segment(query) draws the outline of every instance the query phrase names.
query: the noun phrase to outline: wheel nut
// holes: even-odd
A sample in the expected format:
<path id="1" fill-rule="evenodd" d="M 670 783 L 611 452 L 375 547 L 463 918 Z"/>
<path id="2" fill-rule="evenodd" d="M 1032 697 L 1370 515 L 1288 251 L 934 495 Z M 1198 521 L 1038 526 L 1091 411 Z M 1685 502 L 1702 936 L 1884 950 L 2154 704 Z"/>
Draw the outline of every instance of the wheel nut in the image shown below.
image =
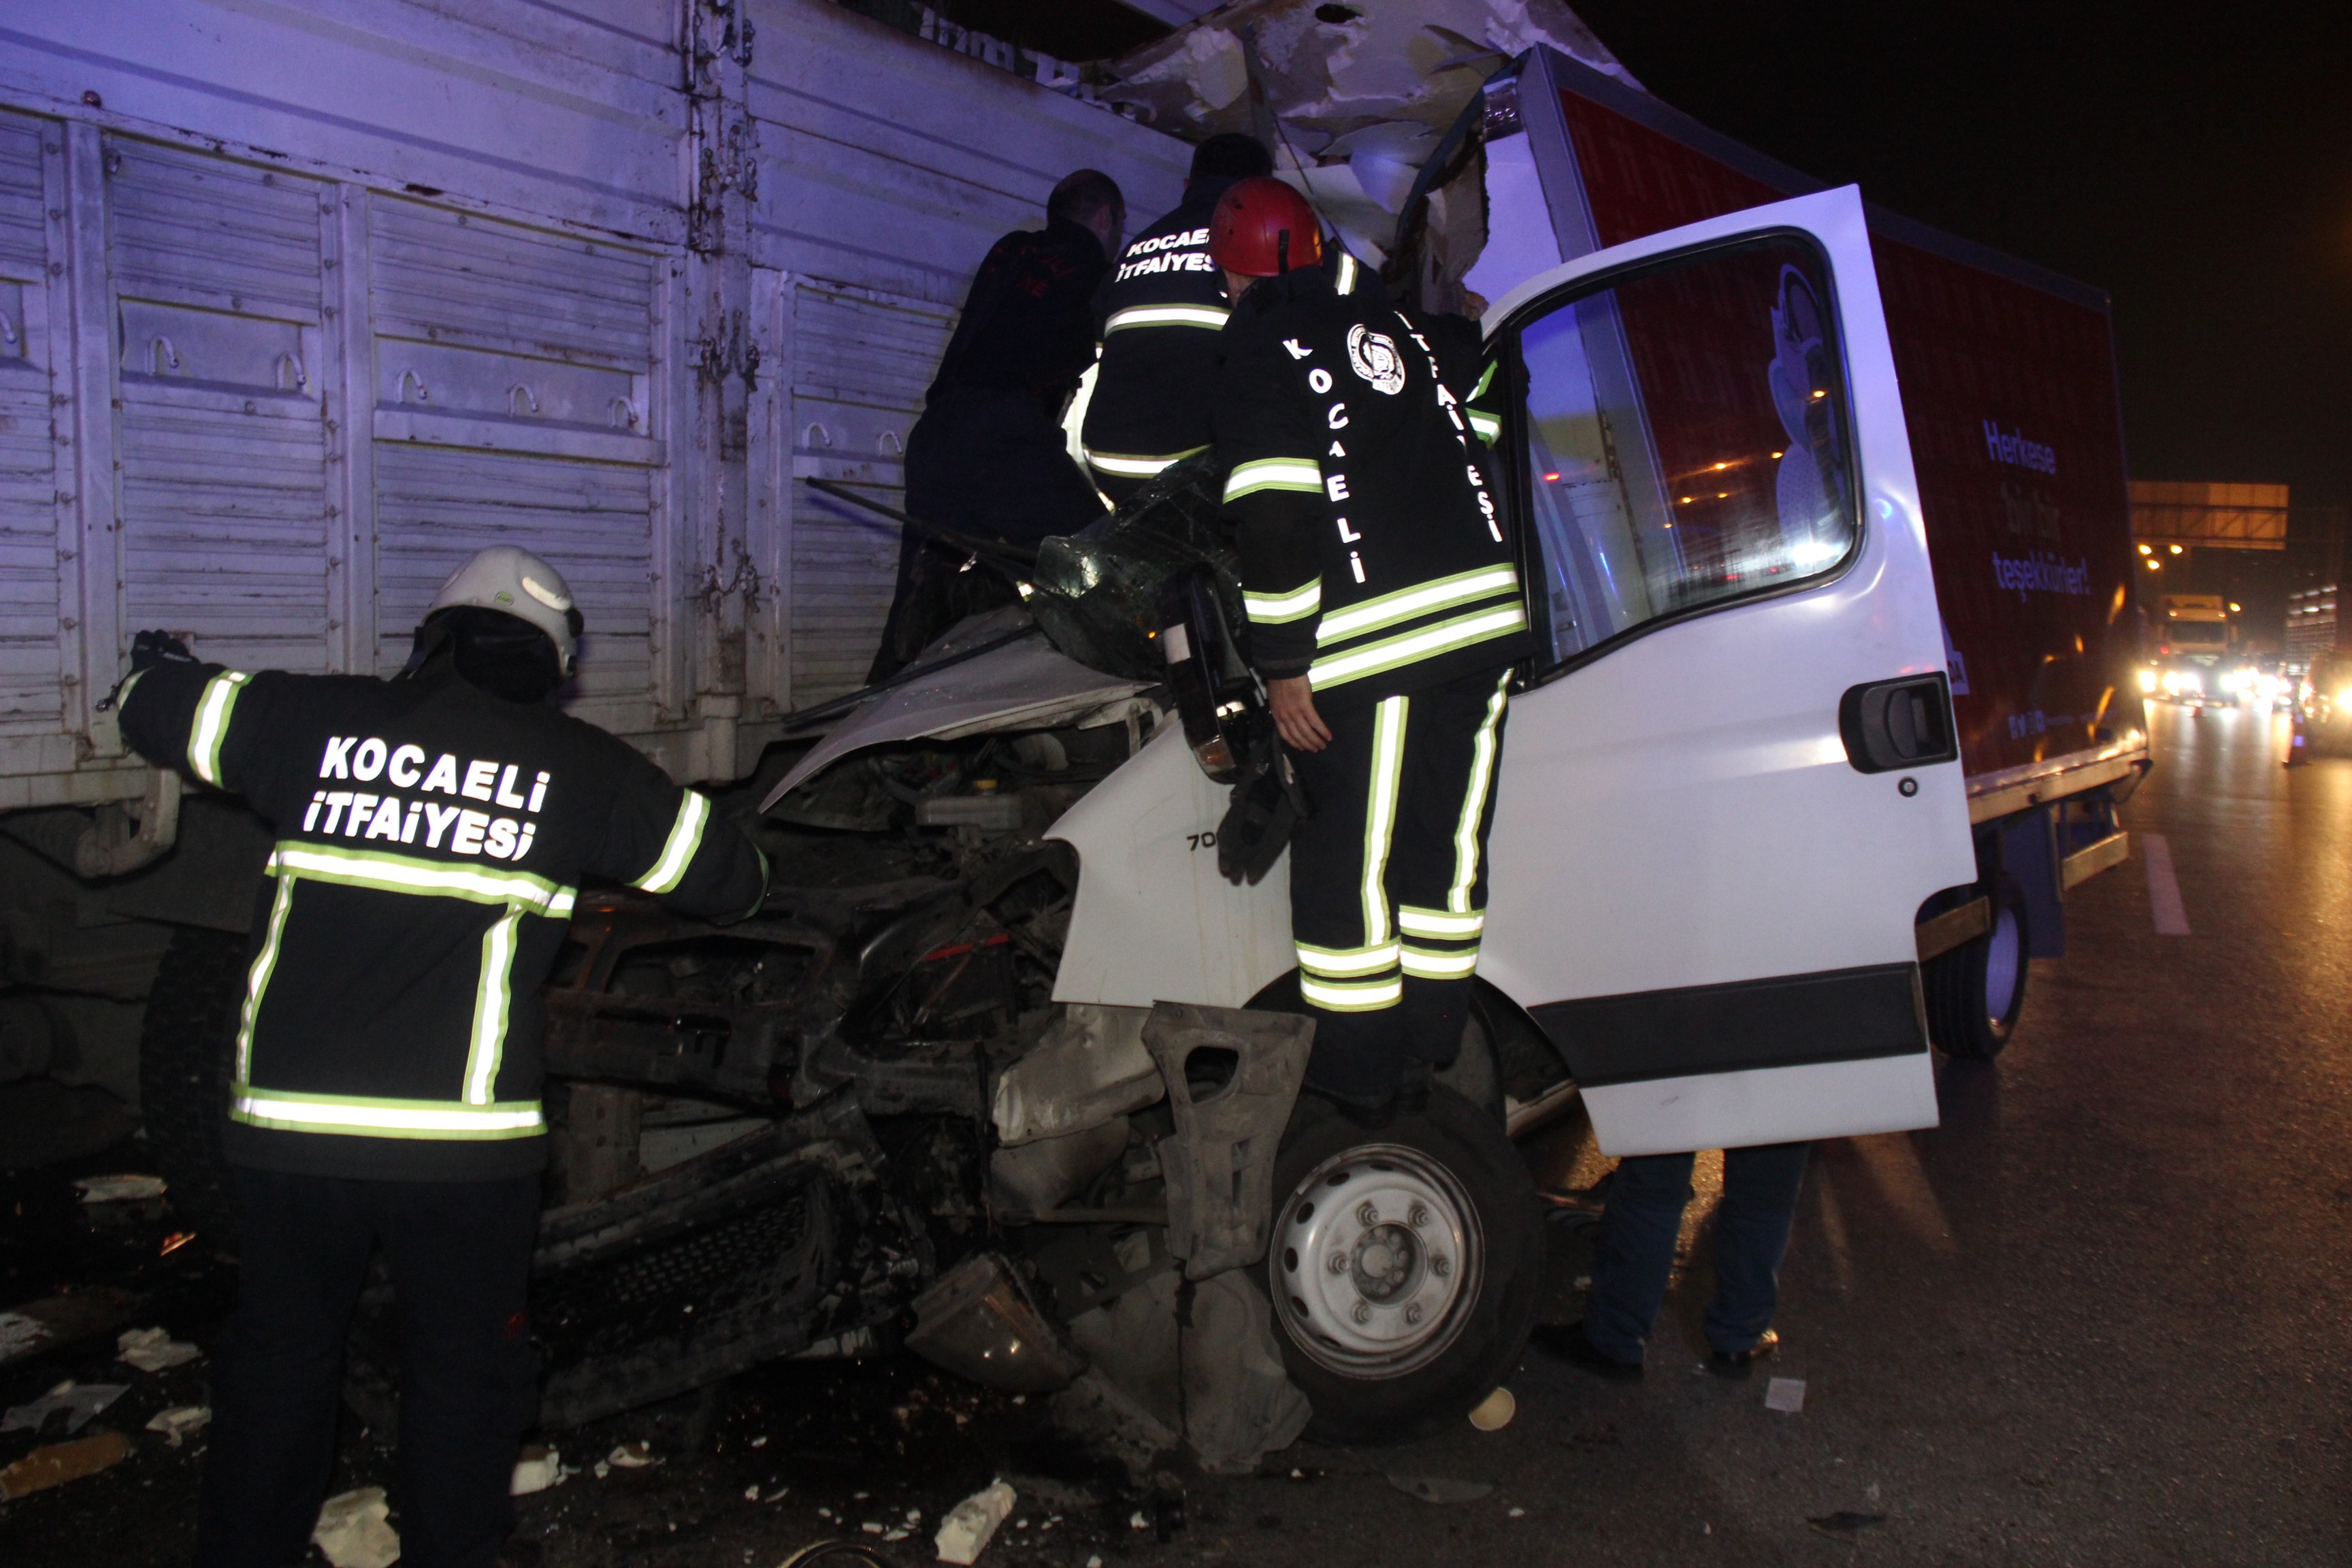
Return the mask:
<path id="1" fill-rule="evenodd" d="M 1377 1209 L 1371 1203 L 1368 1202 L 1360 1205 L 1356 1216 L 1360 1224 L 1368 1228 L 1378 1226 L 1381 1222 L 1381 1217 Z"/>
<path id="2" fill-rule="evenodd" d="M 1371 1315 L 1371 1309 L 1368 1303 L 1359 1301 L 1352 1310 L 1351 1314 L 1352 1320 L 1360 1325 L 1368 1323 Z"/>
<path id="3" fill-rule="evenodd" d="M 1416 1325 L 1421 1321 L 1423 1315 L 1423 1309 L 1420 1303 L 1416 1302 L 1409 1305 L 1405 1310 L 1404 1316 L 1407 1324 Z"/>
<path id="4" fill-rule="evenodd" d="M 1415 1203 L 1410 1211 L 1408 1217 L 1408 1225 L 1412 1227 L 1417 1229 L 1426 1226 L 1430 1220 L 1430 1215 L 1425 1206 Z"/>
<path id="5" fill-rule="evenodd" d="M 1336 1276 L 1347 1274 L 1350 1266 L 1349 1257 L 1344 1253 L 1335 1252 L 1329 1256 L 1327 1266 L 1330 1273 Z"/>
<path id="6" fill-rule="evenodd" d="M 1450 1258 L 1443 1255 L 1434 1255 L 1431 1258 L 1429 1266 L 1432 1273 L 1439 1279 L 1450 1278 L 1451 1268 Z"/>

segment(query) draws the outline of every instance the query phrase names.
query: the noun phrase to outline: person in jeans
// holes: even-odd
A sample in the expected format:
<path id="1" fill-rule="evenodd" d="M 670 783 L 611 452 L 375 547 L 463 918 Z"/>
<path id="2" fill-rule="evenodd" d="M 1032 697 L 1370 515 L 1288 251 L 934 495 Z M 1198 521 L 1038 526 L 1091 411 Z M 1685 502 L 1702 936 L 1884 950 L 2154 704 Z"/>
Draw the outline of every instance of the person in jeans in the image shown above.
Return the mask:
<path id="1" fill-rule="evenodd" d="M 1643 1355 L 1669 1283 L 1682 1216 L 1691 1195 L 1694 1154 L 1688 1152 L 1625 1157 L 1611 1181 L 1598 1238 L 1586 1316 L 1579 1323 L 1538 1329 L 1537 1342 L 1571 1364 L 1613 1381 L 1636 1381 L 1643 1375 Z M 1798 1142 L 1727 1150 L 1723 1192 L 1716 1215 L 1715 1258 L 1717 1286 L 1704 1317 L 1711 1373 L 1739 1379 L 1776 1350 L 1780 1339 L 1770 1325 L 1778 1302 L 1780 1274 L 1811 1145 Z"/>

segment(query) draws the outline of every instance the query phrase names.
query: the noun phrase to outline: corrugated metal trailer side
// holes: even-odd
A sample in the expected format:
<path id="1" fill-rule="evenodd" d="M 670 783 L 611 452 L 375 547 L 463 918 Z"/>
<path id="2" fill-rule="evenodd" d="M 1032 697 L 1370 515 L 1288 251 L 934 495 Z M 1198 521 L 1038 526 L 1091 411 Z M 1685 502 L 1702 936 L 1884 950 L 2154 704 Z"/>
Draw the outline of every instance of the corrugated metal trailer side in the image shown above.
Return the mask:
<path id="1" fill-rule="evenodd" d="M 161 624 L 236 666 L 388 671 L 437 581 L 473 548 L 508 541 L 545 552 L 572 575 L 591 627 L 575 711 L 632 738 L 682 777 L 729 777 L 751 765 L 781 713 L 857 683 L 886 606 L 896 540 L 792 482 L 818 472 L 896 493 L 904 441 L 970 271 L 994 234 L 1036 218 L 1051 183 L 1081 163 L 1113 173 L 1145 214 L 1175 198 L 1187 149 L 1170 138 L 816 0 L 584 0 L 565 11 L 501 0 L 457 11 L 406 0 L 318 0 L 266 9 L 130 0 L 104 8 L 43 6 L 0 20 L 0 808 L 131 797 L 145 782 L 92 703 L 114 682 L 131 630 Z"/>

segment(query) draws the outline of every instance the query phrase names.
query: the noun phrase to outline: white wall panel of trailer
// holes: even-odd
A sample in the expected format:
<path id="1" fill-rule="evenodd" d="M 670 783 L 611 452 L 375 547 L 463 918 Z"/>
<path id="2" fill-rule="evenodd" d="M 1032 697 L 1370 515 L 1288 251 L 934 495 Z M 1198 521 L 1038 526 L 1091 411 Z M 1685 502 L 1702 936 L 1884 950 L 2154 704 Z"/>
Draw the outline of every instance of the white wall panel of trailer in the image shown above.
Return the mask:
<path id="1" fill-rule="evenodd" d="M 590 626 L 577 711 L 635 740 L 683 777 L 748 769 L 782 713 L 857 685 L 888 602 L 895 531 L 808 493 L 793 476 L 824 473 L 899 499 L 904 443 L 972 268 L 996 234 L 1040 222 L 1045 192 L 1073 167 L 1100 166 L 1122 183 L 1141 222 L 1175 198 L 1188 149 L 1170 138 L 818 0 L 747 0 L 759 31 L 750 67 L 726 85 L 751 111 L 743 153 L 758 181 L 730 266 L 687 245 L 717 114 L 688 93 L 685 38 L 710 20 L 689 1 L 306 0 L 259 7 L 217 0 L 41 1 L 0 11 L 0 808 L 136 795 L 145 776 L 91 705 L 116 679 L 132 630 L 152 625 L 191 634 L 202 654 L 249 668 L 388 672 L 440 577 L 480 544 L 509 541 L 543 551 L 572 577 Z M 756 345 L 759 363 L 710 369 L 720 340 Z"/>

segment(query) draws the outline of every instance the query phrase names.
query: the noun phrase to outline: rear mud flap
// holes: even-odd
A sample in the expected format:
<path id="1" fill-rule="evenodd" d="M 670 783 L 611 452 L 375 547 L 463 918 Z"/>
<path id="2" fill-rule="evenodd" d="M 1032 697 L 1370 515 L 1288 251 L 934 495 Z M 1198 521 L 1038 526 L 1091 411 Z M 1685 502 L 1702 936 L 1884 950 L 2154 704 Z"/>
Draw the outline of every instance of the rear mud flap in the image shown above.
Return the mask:
<path id="1" fill-rule="evenodd" d="M 1198 1282 L 1262 1258 L 1270 1232 L 1276 1157 L 1304 1075 L 1314 1033 L 1314 1021 L 1300 1016 L 1162 1002 L 1154 1006 L 1142 1033 L 1167 1088 L 1176 1131 L 1158 1143 L 1169 1215 L 1169 1248 L 1184 1261 L 1186 1278 Z"/>

